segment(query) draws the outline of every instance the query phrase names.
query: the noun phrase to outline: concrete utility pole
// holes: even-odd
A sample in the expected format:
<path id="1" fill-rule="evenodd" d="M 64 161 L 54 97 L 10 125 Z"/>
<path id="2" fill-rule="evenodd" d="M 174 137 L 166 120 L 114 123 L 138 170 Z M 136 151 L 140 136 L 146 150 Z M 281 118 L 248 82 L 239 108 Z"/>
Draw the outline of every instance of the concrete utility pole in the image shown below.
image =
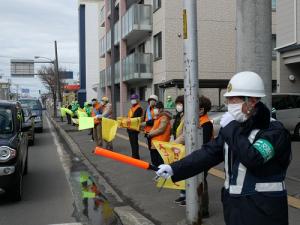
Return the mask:
<path id="1" fill-rule="evenodd" d="M 264 101 L 271 110 L 272 78 L 272 25 L 271 21 L 272 16 L 271 5 L 271 0 L 253 0 L 249 1 L 241 0 L 237 0 L 237 19 L 237 51 L 236 56 L 237 68 L 237 72 L 246 71 L 252 71 L 258 73 L 264 81 L 266 94 Z"/>
<path id="2" fill-rule="evenodd" d="M 198 49 L 197 40 L 198 42 L 197 33 L 197 1 L 193 0 L 183 0 L 183 28 L 184 50 L 185 78 L 184 76 L 185 106 L 184 116 L 185 126 L 185 138 L 186 154 L 190 154 L 198 148 L 199 146 L 198 140 L 202 141 L 203 137 L 198 137 L 198 117 L 199 113 L 198 91 L 199 87 L 198 76 Z M 197 194 L 198 180 L 199 180 L 197 176 L 186 180 L 186 204 L 187 224 L 192 225 L 201 224 L 201 216 L 199 208 L 199 199 Z"/>
<path id="3" fill-rule="evenodd" d="M 116 117 L 116 110 L 115 91 L 115 51 L 114 44 L 115 40 L 114 33 L 115 13 L 115 0 L 111 0 L 111 17 L 110 21 L 111 37 L 111 95 L 112 113 L 112 118 L 115 119 Z"/>
<path id="4" fill-rule="evenodd" d="M 59 68 L 58 63 L 57 45 L 57 41 L 55 41 L 55 59 L 54 63 L 55 71 L 57 79 L 57 85 L 58 99 L 57 97 L 58 101 L 58 105 L 60 106 L 62 101 L 61 89 L 60 80 Z"/>

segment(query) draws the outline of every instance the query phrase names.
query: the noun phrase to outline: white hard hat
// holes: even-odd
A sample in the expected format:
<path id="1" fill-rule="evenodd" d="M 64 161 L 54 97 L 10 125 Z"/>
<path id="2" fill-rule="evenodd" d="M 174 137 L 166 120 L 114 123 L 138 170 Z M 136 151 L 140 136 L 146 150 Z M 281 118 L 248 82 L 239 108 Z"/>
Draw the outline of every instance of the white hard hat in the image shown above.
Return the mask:
<path id="1" fill-rule="evenodd" d="M 265 97 L 265 94 L 264 83 L 260 76 L 257 74 L 253 72 L 247 71 L 243 71 L 245 72 L 240 72 L 234 75 L 229 82 L 228 86 L 227 87 L 227 92 L 223 95 L 226 97 L 237 96 L 258 97 Z"/>
<path id="2" fill-rule="evenodd" d="M 148 99 L 148 101 L 152 99 L 156 101 L 158 101 L 158 96 L 153 94 L 154 95 L 150 95 Z"/>

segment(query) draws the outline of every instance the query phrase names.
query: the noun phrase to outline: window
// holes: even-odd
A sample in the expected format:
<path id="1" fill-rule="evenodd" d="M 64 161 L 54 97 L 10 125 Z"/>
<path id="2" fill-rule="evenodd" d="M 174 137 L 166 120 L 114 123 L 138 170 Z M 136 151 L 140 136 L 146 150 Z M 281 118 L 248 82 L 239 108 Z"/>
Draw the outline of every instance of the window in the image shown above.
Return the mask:
<path id="1" fill-rule="evenodd" d="M 160 60 L 162 57 L 162 36 L 161 32 L 157 34 L 154 37 L 154 60 L 157 61 L 155 60 Z"/>
<path id="2" fill-rule="evenodd" d="M 276 59 L 276 49 L 275 51 L 276 45 L 276 34 L 272 34 L 272 58 L 275 59 Z"/>
<path id="3" fill-rule="evenodd" d="M 0 108 L 0 134 L 11 134 L 13 131 L 13 120 L 12 113 L 11 109 L 7 108 Z"/>
<path id="4" fill-rule="evenodd" d="M 278 0 L 272 0 L 272 10 L 275 11 L 276 11 L 276 1 Z"/>
<path id="5" fill-rule="evenodd" d="M 161 0 L 153 0 L 153 12 L 157 11 L 160 7 L 161 9 Z"/>

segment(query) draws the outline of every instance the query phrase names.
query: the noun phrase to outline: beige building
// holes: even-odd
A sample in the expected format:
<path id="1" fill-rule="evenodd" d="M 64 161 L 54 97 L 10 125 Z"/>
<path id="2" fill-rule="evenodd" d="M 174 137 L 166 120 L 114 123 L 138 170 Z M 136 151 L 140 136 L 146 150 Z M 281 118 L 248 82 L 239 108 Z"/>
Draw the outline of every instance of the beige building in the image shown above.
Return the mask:
<path id="1" fill-rule="evenodd" d="M 300 2 L 297 0 L 277 0 L 277 48 L 276 46 L 278 58 L 277 66 L 278 70 L 277 79 L 277 91 L 282 93 L 285 92 L 300 93 Z"/>
<path id="2" fill-rule="evenodd" d="M 183 0 L 116 0 L 115 11 L 116 16 L 114 32 L 115 38 L 115 74 L 116 100 L 118 104 L 118 114 L 126 114 L 129 96 L 134 93 L 139 94 L 141 99 L 145 100 L 150 94 L 154 93 L 158 95 L 160 100 L 165 100 L 168 95 L 175 97 L 183 92 L 184 67 L 183 60 L 182 19 Z M 198 0 L 198 25 L 199 87 L 199 92 L 211 98 L 214 105 L 223 104 L 222 94 L 230 78 L 235 72 L 236 35 L 235 31 L 236 17 L 235 1 L 229 0 L 220 0 L 216 1 L 206 0 Z M 103 35 L 100 39 L 100 56 L 104 63 L 100 63 L 100 70 L 99 95 L 106 95 L 111 96 L 111 71 L 110 66 L 111 58 L 110 29 L 110 1 L 104 0 L 104 5 L 101 10 L 100 19 L 100 25 L 104 30 Z M 275 6 L 273 6 L 273 32 L 275 35 Z M 273 79 L 276 80 L 276 64 L 273 62 Z M 274 44 L 277 38 L 273 35 Z"/>

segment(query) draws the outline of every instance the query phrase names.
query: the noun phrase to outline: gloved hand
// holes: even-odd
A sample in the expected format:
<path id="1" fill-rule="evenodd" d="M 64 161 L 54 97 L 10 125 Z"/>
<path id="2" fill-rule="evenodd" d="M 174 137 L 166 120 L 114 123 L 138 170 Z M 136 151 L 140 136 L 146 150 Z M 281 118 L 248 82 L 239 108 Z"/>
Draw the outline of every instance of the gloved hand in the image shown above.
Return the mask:
<path id="1" fill-rule="evenodd" d="M 158 167 L 159 169 L 160 170 L 156 171 L 157 176 L 163 177 L 164 179 L 168 179 L 170 177 L 174 175 L 173 171 L 170 165 L 166 164 L 163 164 Z"/>
<path id="2" fill-rule="evenodd" d="M 234 120 L 235 120 L 235 119 L 232 114 L 231 114 L 228 112 L 226 112 L 222 117 L 220 121 L 220 124 L 222 128 L 223 128 L 228 125 L 228 124 Z"/>
<path id="3" fill-rule="evenodd" d="M 102 115 L 97 115 L 96 117 L 97 119 L 101 119 L 102 117 Z"/>

